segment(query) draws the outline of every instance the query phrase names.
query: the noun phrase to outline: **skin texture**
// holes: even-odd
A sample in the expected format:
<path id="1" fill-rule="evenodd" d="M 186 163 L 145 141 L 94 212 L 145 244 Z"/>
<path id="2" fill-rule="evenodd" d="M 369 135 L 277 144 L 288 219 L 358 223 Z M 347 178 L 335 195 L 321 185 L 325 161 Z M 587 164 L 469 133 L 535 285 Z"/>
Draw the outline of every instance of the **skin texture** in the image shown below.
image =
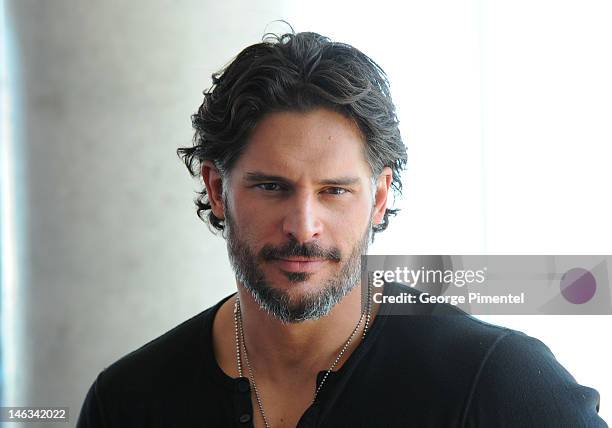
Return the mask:
<path id="1" fill-rule="evenodd" d="M 281 260 L 255 260 L 268 285 L 287 297 L 287 305 L 298 306 L 301 301 L 328 286 L 330 279 L 337 277 L 355 249 L 359 247 L 372 224 L 380 223 L 384 215 L 391 179 L 391 170 L 387 166 L 375 179 L 375 189 L 372 188 L 372 175 L 364 154 L 364 139 L 358 127 L 350 120 L 336 112 L 322 108 L 306 112 L 285 112 L 269 114 L 261 120 L 252 133 L 245 150 L 234 166 L 225 182 L 212 163 L 207 161 L 202 164 L 202 173 L 214 214 L 221 219 L 230 212 L 236 238 L 256 256 L 264 247 L 282 249 L 292 242 L 296 245 L 319 248 L 323 253 L 337 257 L 285 257 Z M 268 419 L 273 427 L 295 425 L 313 398 L 317 373 L 329 367 L 360 318 L 360 288 L 359 283 L 324 316 L 299 322 L 283 322 L 262 309 L 237 276 L 238 293 L 241 302 L 247 348 Z M 220 308 L 213 325 L 213 344 L 218 364 L 229 376 L 238 377 L 235 356 L 233 316 L 234 298 Z M 359 343 L 357 338 L 351 345 L 336 369 L 340 367 Z M 264 426 L 261 416 L 255 410 L 254 419 L 256 426 Z"/>

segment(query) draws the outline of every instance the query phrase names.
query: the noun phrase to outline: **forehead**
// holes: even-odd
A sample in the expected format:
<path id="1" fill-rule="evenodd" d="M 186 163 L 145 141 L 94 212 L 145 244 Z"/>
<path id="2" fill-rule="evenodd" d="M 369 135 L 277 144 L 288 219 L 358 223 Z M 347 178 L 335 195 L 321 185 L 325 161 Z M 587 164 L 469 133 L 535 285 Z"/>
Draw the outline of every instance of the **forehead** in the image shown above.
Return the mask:
<path id="1" fill-rule="evenodd" d="M 259 170 L 267 173 L 283 175 L 297 180 L 301 177 L 326 178 L 333 175 L 349 175 L 369 177 L 371 173 L 365 157 L 365 139 L 355 123 L 341 114 L 328 109 L 321 108 L 306 112 L 278 112 L 267 115 L 258 123 L 251 134 L 246 147 L 235 166 L 239 170 Z"/>

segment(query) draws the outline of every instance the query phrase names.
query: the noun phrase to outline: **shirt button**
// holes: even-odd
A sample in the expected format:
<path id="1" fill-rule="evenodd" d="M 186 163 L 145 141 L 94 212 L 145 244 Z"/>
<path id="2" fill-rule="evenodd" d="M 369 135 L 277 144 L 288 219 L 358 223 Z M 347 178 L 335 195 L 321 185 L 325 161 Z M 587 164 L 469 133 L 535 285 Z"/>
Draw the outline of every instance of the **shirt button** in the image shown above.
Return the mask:
<path id="1" fill-rule="evenodd" d="M 251 419 L 251 418 L 250 414 L 242 414 L 239 419 L 240 422 L 243 423 L 248 423 Z"/>
<path id="2" fill-rule="evenodd" d="M 245 379 L 241 379 L 238 383 L 238 391 L 242 393 L 245 393 L 249 391 L 250 389 L 249 382 Z"/>

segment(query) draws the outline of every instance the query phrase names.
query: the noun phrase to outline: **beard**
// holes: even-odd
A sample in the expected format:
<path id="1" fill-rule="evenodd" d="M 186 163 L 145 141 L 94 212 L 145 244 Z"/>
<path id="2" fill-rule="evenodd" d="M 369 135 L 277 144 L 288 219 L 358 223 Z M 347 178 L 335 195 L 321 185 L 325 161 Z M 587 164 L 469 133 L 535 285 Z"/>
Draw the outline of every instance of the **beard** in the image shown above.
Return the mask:
<path id="1" fill-rule="evenodd" d="M 372 212 L 366 230 L 344 261 L 340 250 L 334 247 L 326 249 L 315 242 L 303 244 L 292 238 L 284 245 L 277 247 L 267 244 L 256 255 L 242 239 L 229 212 L 229 207 L 226 202 L 225 223 L 225 231 L 230 262 L 237 278 L 250 293 L 262 310 L 284 323 L 297 323 L 309 320 L 315 320 L 327 315 L 336 304 L 360 282 L 361 272 L 361 256 L 366 254 L 370 242 L 372 231 L 371 224 Z M 283 257 L 313 257 L 327 260 L 340 266 L 340 270 L 324 282 L 323 286 L 298 298 L 293 299 L 287 291 L 276 288 L 269 282 L 260 266 L 263 263 Z M 282 272 L 291 283 L 299 283 L 308 280 L 313 274 L 308 272 L 288 272 Z"/>

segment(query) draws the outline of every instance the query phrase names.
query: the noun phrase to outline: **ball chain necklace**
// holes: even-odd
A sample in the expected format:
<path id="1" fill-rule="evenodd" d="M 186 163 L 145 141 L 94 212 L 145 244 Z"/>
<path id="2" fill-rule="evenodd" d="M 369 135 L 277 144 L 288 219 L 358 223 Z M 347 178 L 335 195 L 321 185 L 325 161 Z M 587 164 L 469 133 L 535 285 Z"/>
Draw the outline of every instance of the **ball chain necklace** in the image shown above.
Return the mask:
<path id="1" fill-rule="evenodd" d="M 264 421 L 265 428 L 270 428 L 270 424 L 264 411 L 263 405 L 248 356 L 244 336 L 244 331 L 239 297 L 237 293 L 234 308 L 234 319 L 236 352 L 236 359 L 239 375 L 243 377 L 242 353 L 248 370 L 248 376 L 253 388 L 258 407 Z M 314 403 L 318 394 L 323 386 L 329 375 L 338 363 L 348 348 L 365 318 L 365 324 L 362 336 L 362 340 L 364 339 L 368 330 L 371 318 L 371 308 L 370 287 L 368 284 L 367 301 L 367 311 L 363 313 L 354 329 L 330 367 L 326 372 L 321 382 L 315 391 L 312 403 Z"/>

